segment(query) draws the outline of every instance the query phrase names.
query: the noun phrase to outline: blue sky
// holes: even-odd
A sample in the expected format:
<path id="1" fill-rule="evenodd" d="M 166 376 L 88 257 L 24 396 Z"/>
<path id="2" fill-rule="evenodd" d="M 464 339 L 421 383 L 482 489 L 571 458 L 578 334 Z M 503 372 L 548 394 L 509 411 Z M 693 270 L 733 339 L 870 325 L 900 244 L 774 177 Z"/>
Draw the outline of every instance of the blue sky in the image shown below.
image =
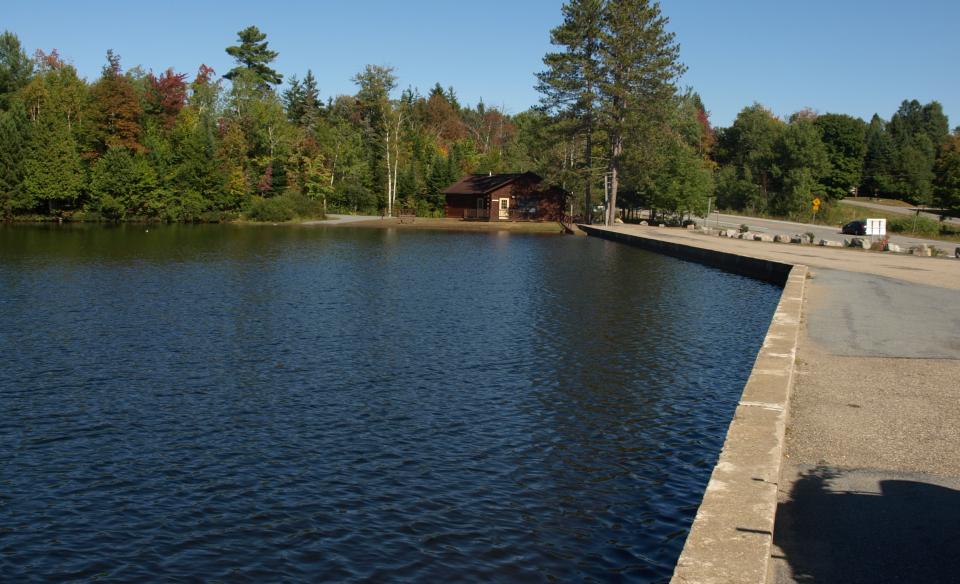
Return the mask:
<path id="1" fill-rule="evenodd" d="M 542 55 L 549 50 L 549 30 L 560 22 L 562 0 L 490 0 L 468 3 L 445 0 L 373 0 L 189 2 L 174 0 L 169 2 L 6 0 L 0 18 L 0 28 L 14 31 L 28 50 L 57 48 L 88 80 L 97 77 L 109 47 L 121 55 L 124 67 L 138 65 L 159 71 L 169 66 L 192 73 L 204 62 L 223 74 L 233 65 L 223 49 L 235 42 L 237 31 L 253 23 L 267 33 L 272 48 L 280 53 L 275 66 L 282 74 L 302 76 L 308 67 L 313 70 L 324 96 L 354 92 L 350 77 L 369 63 L 394 65 L 402 87 L 413 86 L 425 93 L 436 82 L 453 86 L 463 102 L 474 104 L 480 99 L 516 114 L 537 102 L 533 74 L 542 68 Z M 960 2 L 921 0 L 911 2 L 819 0 L 791 3 L 768 0 L 667 0 L 661 4 L 681 45 L 681 57 L 689 69 L 682 82 L 700 92 L 716 126 L 730 125 L 739 110 L 757 100 L 782 117 L 807 106 L 821 112 L 843 112 L 868 119 L 875 112 L 888 119 L 903 99 L 940 100 L 953 126 L 960 125 L 960 76 L 956 74 L 960 51 L 960 36 L 953 31 L 960 18 Z"/>

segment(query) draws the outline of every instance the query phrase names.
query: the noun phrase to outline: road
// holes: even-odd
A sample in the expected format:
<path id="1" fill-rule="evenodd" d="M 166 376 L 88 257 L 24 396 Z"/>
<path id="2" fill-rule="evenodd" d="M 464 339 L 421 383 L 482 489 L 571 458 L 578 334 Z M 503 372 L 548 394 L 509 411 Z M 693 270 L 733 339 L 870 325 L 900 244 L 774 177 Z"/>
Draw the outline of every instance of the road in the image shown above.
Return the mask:
<path id="1" fill-rule="evenodd" d="M 843 199 L 839 203 L 846 205 L 859 207 L 869 209 L 874 209 L 896 214 L 911 216 L 915 215 L 916 212 L 906 207 L 898 207 L 857 199 Z M 934 213 L 921 212 L 919 216 L 938 221 L 940 220 L 940 216 Z M 944 221 L 954 225 L 960 225 L 960 219 L 956 218 L 948 218 Z"/>
<path id="2" fill-rule="evenodd" d="M 815 234 L 818 240 L 823 239 L 841 241 L 853 237 L 841 234 L 839 227 L 835 226 L 816 225 L 784 221 L 741 216 L 719 213 L 711 213 L 707 222 L 707 227 L 732 228 L 738 228 L 742 224 L 746 224 L 753 230 L 775 235 L 780 234 L 787 235 L 800 234 L 811 232 Z M 937 247 L 952 255 L 954 250 L 960 244 L 894 234 L 890 234 L 890 242 L 899 245 L 905 249 L 910 247 L 924 244 Z"/>
<path id="3" fill-rule="evenodd" d="M 339 214 L 327 214 L 328 219 L 322 220 L 305 221 L 301 224 L 306 225 L 339 225 L 364 221 L 379 220 L 380 216 L 349 215 Z"/>

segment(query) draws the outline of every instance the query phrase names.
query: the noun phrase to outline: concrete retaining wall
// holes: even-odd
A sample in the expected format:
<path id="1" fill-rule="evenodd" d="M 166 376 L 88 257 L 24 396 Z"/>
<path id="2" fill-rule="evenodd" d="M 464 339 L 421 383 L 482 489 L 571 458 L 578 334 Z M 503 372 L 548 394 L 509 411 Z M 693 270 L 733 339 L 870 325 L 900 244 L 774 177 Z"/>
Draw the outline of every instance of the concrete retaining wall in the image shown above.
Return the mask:
<path id="1" fill-rule="evenodd" d="M 763 583 L 766 577 L 777 505 L 777 495 L 789 402 L 794 378 L 795 359 L 807 270 L 806 266 L 794 266 L 788 277 L 779 303 L 729 428 L 724 445 L 674 573 L 672 582 L 721 583 Z"/>
<path id="2" fill-rule="evenodd" d="M 673 575 L 672 583 L 761 583 L 765 581 L 772 542 L 778 487 L 789 401 L 794 379 L 795 359 L 801 320 L 807 268 L 772 261 L 703 249 L 592 227 L 583 227 L 589 234 L 716 266 L 777 283 L 783 286 L 783 292 L 727 433 L 723 447 Z"/>
<path id="3" fill-rule="evenodd" d="M 782 286 L 786 281 L 791 269 L 792 265 L 765 259 L 688 246 L 672 242 L 609 230 L 595 226 L 578 225 L 589 235 L 617 241 L 659 253 L 720 268 L 732 272 L 756 278 Z"/>

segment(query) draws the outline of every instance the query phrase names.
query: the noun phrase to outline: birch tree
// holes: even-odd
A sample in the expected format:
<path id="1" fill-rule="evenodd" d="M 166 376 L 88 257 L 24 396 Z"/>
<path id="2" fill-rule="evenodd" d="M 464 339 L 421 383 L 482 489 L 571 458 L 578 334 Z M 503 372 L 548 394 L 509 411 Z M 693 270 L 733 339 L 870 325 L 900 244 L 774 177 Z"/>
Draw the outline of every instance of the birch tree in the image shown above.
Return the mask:
<path id="1" fill-rule="evenodd" d="M 396 86 L 396 78 L 391 67 L 372 65 L 367 65 L 364 71 L 354 76 L 353 80 L 359 87 L 357 98 L 360 109 L 360 115 L 372 147 L 372 167 L 382 163 L 385 167 L 386 189 L 386 210 L 388 215 L 392 215 L 393 205 L 396 195 L 397 160 L 399 156 L 400 131 L 403 121 L 403 112 L 398 110 L 389 98 L 390 93 Z"/>

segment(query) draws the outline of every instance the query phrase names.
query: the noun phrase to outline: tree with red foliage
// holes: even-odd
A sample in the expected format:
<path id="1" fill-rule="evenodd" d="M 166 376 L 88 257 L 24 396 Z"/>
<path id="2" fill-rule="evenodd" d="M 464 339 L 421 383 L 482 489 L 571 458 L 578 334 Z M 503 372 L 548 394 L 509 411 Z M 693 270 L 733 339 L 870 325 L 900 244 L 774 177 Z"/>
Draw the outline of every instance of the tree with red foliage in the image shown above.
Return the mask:
<path id="1" fill-rule="evenodd" d="M 188 101 L 189 105 L 197 109 L 201 115 L 212 114 L 216 108 L 219 97 L 220 89 L 220 82 L 213 79 L 215 75 L 214 69 L 202 63 L 198 70 L 196 77 L 190 85 L 190 95 Z"/>
<path id="2" fill-rule="evenodd" d="M 185 73 L 175 73 L 172 68 L 168 69 L 158 77 L 151 72 L 147 78 L 147 91 L 145 97 L 145 113 L 157 116 L 165 129 L 171 129 L 175 123 L 177 115 L 186 103 L 187 91 L 185 80 L 187 76 Z"/>
<path id="3" fill-rule="evenodd" d="M 257 189 L 261 196 L 265 196 L 273 190 L 273 165 L 272 160 L 267 166 L 257 185 Z"/>
<path id="4" fill-rule="evenodd" d="M 437 83 L 426 103 L 425 115 L 427 128 L 433 133 L 438 142 L 454 142 L 465 137 L 466 130 L 457 112 Z"/>
<path id="5" fill-rule="evenodd" d="M 198 84 L 205 85 L 210 83 L 212 79 L 216 72 L 213 68 L 208 66 L 202 63 L 199 68 L 196 76 L 193 83 Z"/>
<path id="6" fill-rule="evenodd" d="M 701 139 L 699 147 L 700 153 L 705 157 L 709 157 L 716 140 L 715 132 L 709 120 L 709 112 L 707 112 L 701 98 L 698 93 L 694 92 L 691 97 L 693 104 L 696 109 L 697 120 L 701 128 Z"/>

